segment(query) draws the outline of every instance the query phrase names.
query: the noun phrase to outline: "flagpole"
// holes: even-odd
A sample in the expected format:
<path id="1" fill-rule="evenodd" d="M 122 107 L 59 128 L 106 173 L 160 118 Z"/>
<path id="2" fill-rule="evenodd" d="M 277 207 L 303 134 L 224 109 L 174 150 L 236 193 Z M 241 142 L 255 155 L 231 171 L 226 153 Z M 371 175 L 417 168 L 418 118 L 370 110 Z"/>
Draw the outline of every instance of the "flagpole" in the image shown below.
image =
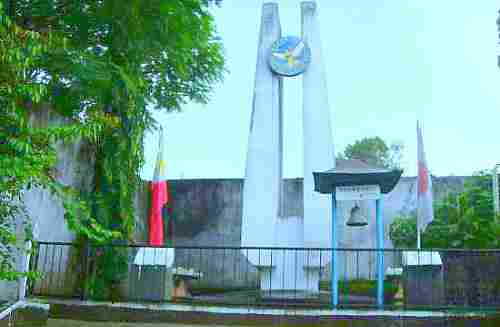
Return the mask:
<path id="1" fill-rule="evenodd" d="M 417 249 L 420 250 L 421 248 L 421 236 L 420 229 L 418 225 L 418 214 L 417 216 Z"/>
<path id="2" fill-rule="evenodd" d="M 417 242 L 417 249 L 420 250 L 421 248 L 421 235 L 419 218 L 420 214 L 419 211 L 420 211 L 418 207 L 419 207 L 419 203 L 418 184 L 418 175 L 417 177 L 417 201 L 416 220 L 416 224 Z"/>
<path id="3" fill-rule="evenodd" d="M 419 217 L 419 215 L 420 217 L 418 208 L 419 206 L 419 181 L 418 162 L 419 158 L 418 157 L 418 151 L 420 150 L 417 150 L 417 184 L 416 182 L 417 188 L 417 209 L 416 222 L 417 242 L 417 249 L 420 250 L 421 248 L 420 230 Z M 418 140 L 419 132 L 419 122 L 417 119 L 417 138 Z"/>
<path id="4" fill-rule="evenodd" d="M 427 225 L 432 222 L 434 217 L 433 210 L 432 179 L 431 174 L 428 168 L 424 150 L 422 133 L 419 122 L 417 119 L 417 172 L 418 170 L 417 179 L 417 215 L 416 219 L 417 229 L 416 227 L 417 235 L 417 249 L 421 250 L 422 242 L 422 235 Z"/>

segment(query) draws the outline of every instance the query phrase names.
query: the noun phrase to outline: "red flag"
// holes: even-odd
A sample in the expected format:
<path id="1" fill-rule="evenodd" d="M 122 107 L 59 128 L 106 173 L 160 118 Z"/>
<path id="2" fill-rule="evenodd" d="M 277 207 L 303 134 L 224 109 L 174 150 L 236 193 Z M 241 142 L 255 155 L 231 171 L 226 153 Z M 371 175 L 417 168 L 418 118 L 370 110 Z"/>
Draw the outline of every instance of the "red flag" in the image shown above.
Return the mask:
<path id="1" fill-rule="evenodd" d="M 418 186 L 417 199 L 418 204 L 417 209 L 417 217 L 419 230 L 424 230 L 427 225 L 433 220 L 433 206 L 432 183 L 426 159 L 424 150 L 422 133 L 419 125 L 417 121 L 418 155 L 418 173 L 417 182 Z"/>
<path id="2" fill-rule="evenodd" d="M 165 167 L 163 133 L 161 129 L 160 131 L 159 146 L 154 175 L 151 185 L 151 196 L 152 194 L 151 208 L 149 220 L 149 239 L 150 245 L 156 246 L 160 246 L 164 245 L 163 213 L 163 209 L 166 205 L 168 201 L 168 189 L 165 171 Z"/>
<path id="3" fill-rule="evenodd" d="M 427 192 L 429 185 L 429 173 L 425 164 L 424 164 L 420 162 L 418 164 L 418 194 L 421 195 Z"/>

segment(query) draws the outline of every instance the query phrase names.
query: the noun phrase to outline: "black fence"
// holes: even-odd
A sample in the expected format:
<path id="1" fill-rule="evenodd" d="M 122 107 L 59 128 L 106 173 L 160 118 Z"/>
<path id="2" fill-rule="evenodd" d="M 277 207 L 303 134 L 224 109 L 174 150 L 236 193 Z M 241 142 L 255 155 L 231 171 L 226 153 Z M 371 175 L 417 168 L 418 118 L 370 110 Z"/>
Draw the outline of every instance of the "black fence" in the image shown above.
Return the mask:
<path id="1" fill-rule="evenodd" d="M 39 242 L 31 259 L 31 269 L 40 273 L 41 278 L 31 283 L 30 289 L 32 296 L 40 296 L 136 302 L 162 302 L 171 301 L 229 305 L 331 307 L 331 283 L 332 267 L 330 260 L 333 249 L 289 248 L 214 247 L 152 247 L 142 244 L 97 246 L 91 245 L 83 246 L 69 243 Z M 350 249 L 334 249 L 337 253 L 337 262 L 332 266 L 339 278 L 338 286 L 339 308 L 375 307 L 377 296 L 377 253 L 384 252 L 384 308 L 413 308 L 440 309 L 447 308 L 500 309 L 500 250 L 480 250 Z"/>
<path id="2" fill-rule="evenodd" d="M 18 319 L 17 309 L 20 307 L 19 302 L 17 303 L 1 303 L 0 301 L 0 326 L 15 326 Z"/>

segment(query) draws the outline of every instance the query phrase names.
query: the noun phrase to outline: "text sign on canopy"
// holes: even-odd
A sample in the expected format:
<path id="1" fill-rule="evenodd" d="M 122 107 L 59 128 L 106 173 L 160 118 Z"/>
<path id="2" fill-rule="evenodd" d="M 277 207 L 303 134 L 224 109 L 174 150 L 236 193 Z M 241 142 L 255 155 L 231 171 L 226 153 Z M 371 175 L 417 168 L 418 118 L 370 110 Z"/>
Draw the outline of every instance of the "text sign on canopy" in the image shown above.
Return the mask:
<path id="1" fill-rule="evenodd" d="M 337 186 L 335 190 L 336 190 L 336 201 L 349 200 L 375 200 L 380 199 L 381 195 L 380 185 L 360 185 L 358 186 Z"/>

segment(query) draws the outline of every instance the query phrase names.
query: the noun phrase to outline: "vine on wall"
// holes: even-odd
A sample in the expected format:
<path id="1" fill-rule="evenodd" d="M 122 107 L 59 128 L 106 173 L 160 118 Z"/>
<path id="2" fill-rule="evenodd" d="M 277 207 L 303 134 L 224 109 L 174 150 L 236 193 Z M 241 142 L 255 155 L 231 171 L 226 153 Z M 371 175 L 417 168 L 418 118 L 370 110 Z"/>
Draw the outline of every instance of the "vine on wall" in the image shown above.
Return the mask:
<path id="1" fill-rule="evenodd" d="M 182 104 L 190 100 L 206 102 L 213 87 L 222 78 L 224 63 L 221 43 L 215 32 L 215 26 L 206 1 L 194 0 L 161 1 L 151 0 L 124 2 L 120 0 L 95 1 L 89 0 L 0 0 L 0 166 L 0 269 L 0 279 L 18 277 L 7 249 L 17 241 L 12 229 L 12 221 L 22 208 L 22 195 L 24 190 L 34 186 L 49 189 L 62 200 L 68 225 L 77 235 L 83 250 L 86 244 L 101 245 L 111 242 L 130 242 L 134 229 L 134 197 L 139 184 L 139 170 L 143 162 L 143 137 L 146 130 L 155 126 L 150 109 L 179 110 Z M 91 192 L 75 189 L 58 181 L 53 170 L 56 159 L 56 141 L 72 142 L 83 137 L 89 144 L 95 158 L 95 174 Z M 97 247 L 90 247 L 90 251 L 80 252 L 80 256 L 90 254 L 89 268 L 92 272 L 86 286 L 81 284 L 93 298 L 108 298 L 112 296 L 118 282 L 125 276 L 128 259 L 123 251 L 113 247 L 106 247 L 99 251 Z M 70 121 L 66 126 L 38 128 L 29 125 L 28 118 L 33 110 L 53 110 Z"/>

